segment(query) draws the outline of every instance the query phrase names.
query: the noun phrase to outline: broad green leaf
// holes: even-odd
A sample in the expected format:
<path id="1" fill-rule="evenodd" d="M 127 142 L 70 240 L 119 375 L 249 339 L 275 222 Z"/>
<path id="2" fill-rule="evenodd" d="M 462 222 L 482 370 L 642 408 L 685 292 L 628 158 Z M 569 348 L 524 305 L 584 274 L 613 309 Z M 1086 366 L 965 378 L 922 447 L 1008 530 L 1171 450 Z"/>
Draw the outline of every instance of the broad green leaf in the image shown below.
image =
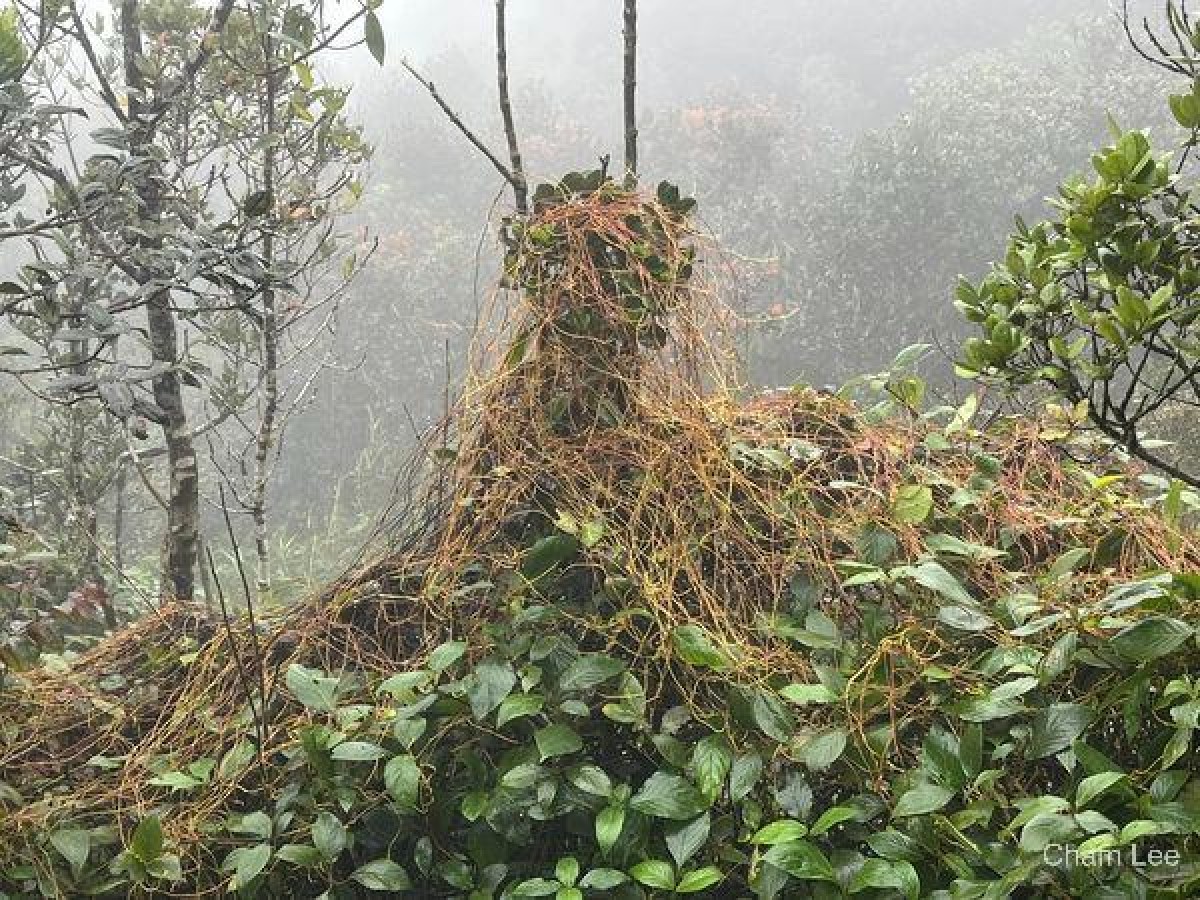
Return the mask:
<path id="1" fill-rule="evenodd" d="M 564 724 L 552 724 L 538 730 L 535 734 L 535 742 L 542 761 L 576 752 L 583 748 L 582 740 L 575 730 Z"/>
<path id="2" fill-rule="evenodd" d="M 676 884 L 674 870 L 670 863 L 658 860 L 646 860 L 631 867 L 628 872 L 636 881 L 648 887 L 658 889 L 670 891 L 674 889 Z"/>
<path id="3" fill-rule="evenodd" d="M 646 815 L 658 818 L 677 820 L 693 819 L 708 807 L 708 802 L 702 793 L 693 785 L 682 777 L 661 772 L 657 772 L 648 778 L 641 788 L 630 800 L 630 807 Z"/>
<path id="4" fill-rule="evenodd" d="M 464 655 L 467 649 L 467 643 L 460 641 L 452 641 L 441 644 L 431 652 L 427 661 L 428 668 L 435 673 L 440 673 L 459 661 Z"/>
<path id="5" fill-rule="evenodd" d="M 399 892 L 411 889 L 412 883 L 405 869 L 390 859 L 385 858 L 372 861 L 361 866 L 352 873 L 350 877 L 368 890 L 373 891 Z"/>
<path id="6" fill-rule="evenodd" d="M 697 784 L 705 796 L 711 801 L 719 796 L 733 763 L 733 755 L 728 740 L 722 735 L 714 734 L 706 737 L 697 743 L 693 752 L 692 764 Z"/>
<path id="7" fill-rule="evenodd" d="M 829 881 L 836 880 L 833 867 L 823 853 L 814 845 L 807 841 L 799 840 L 771 846 L 762 859 L 798 879 Z"/>
<path id="8" fill-rule="evenodd" d="M 822 771 L 828 768 L 840 758 L 846 747 L 848 738 L 848 731 L 840 726 L 826 730 L 814 736 L 802 745 L 799 752 L 802 760 L 808 769 L 815 771 Z"/>
<path id="9" fill-rule="evenodd" d="M 50 843 L 68 863 L 73 873 L 77 879 L 86 864 L 89 855 L 91 843 L 91 836 L 89 831 L 82 829 L 67 829 L 58 829 L 51 833 L 49 839 Z"/>
<path id="10" fill-rule="evenodd" d="M 953 790 L 938 785 L 925 783 L 914 787 L 899 797 L 893 810 L 893 817 L 900 818 L 924 815 L 943 808 L 955 794 Z"/>
<path id="11" fill-rule="evenodd" d="M 804 824 L 790 819 L 782 819 L 771 823 L 759 829 L 751 839 L 751 843 L 763 845 L 774 845 L 799 840 L 807 836 L 808 830 Z"/>
<path id="12" fill-rule="evenodd" d="M 296 664 L 291 664 L 285 675 L 285 683 L 295 699 L 307 708 L 323 712 L 332 712 L 336 708 L 339 679 L 329 676 L 324 673 Z"/>
<path id="13" fill-rule="evenodd" d="M 601 868 L 592 870 L 584 875 L 578 884 L 582 888 L 606 891 L 630 881 L 629 877 L 624 873 L 614 869 Z"/>
<path id="14" fill-rule="evenodd" d="M 378 745 L 370 742 L 360 741 L 346 741 L 335 746 L 331 752 L 331 757 L 336 760 L 361 762 L 378 760 L 386 755 L 386 751 Z"/>
<path id="15" fill-rule="evenodd" d="M 927 561 L 906 570 L 912 579 L 922 586 L 953 602 L 970 607 L 974 606 L 974 600 L 959 580 L 939 563 L 934 561 Z"/>
<path id="16" fill-rule="evenodd" d="M 920 880 L 915 869 L 909 862 L 878 859 L 867 859 L 850 881 L 849 892 L 853 894 L 868 890 L 897 890 L 908 900 L 917 900 L 921 894 Z"/>
<path id="17" fill-rule="evenodd" d="M 698 667 L 722 670 L 728 667 L 728 662 L 724 655 L 716 648 L 707 632 L 695 624 L 676 627 L 672 633 L 672 640 L 676 652 L 683 661 Z"/>
<path id="18" fill-rule="evenodd" d="M 583 654 L 573 661 L 563 673 L 559 681 L 559 686 L 563 691 L 576 692 L 585 692 L 622 673 L 626 667 L 624 662 L 609 656 L 597 653 Z"/>
<path id="19" fill-rule="evenodd" d="M 240 889 L 244 888 L 263 872 L 272 857 L 272 847 L 264 842 L 250 847 L 241 847 L 234 850 L 227 856 L 223 866 L 224 870 L 233 872 L 236 888 Z"/>
<path id="20" fill-rule="evenodd" d="M 827 704 L 837 702 L 839 696 L 824 684 L 790 684 L 780 689 L 778 694 L 788 701 L 801 706 L 813 704 Z"/>
<path id="21" fill-rule="evenodd" d="M 1079 704 L 1059 703 L 1040 710 L 1035 715 L 1031 724 L 1031 731 L 1026 754 L 1029 759 L 1040 759 L 1056 754 L 1069 747 L 1081 736 L 1094 719 L 1094 714 L 1090 709 Z"/>
<path id="22" fill-rule="evenodd" d="M 820 836 L 829 832 L 836 825 L 859 818 L 860 810 L 854 807 L 846 806 L 836 806 L 825 810 L 812 826 L 811 832 L 812 836 Z"/>
<path id="23" fill-rule="evenodd" d="M 892 517 L 894 521 L 903 524 L 918 524 L 925 521 L 933 510 L 934 503 L 933 492 L 929 485 L 919 484 L 907 484 L 898 487 L 892 502 Z"/>
<path id="24" fill-rule="evenodd" d="M 1104 772 L 1082 779 L 1076 791 L 1075 807 L 1081 810 L 1087 808 L 1092 801 L 1107 793 L 1118 785 L 1127 781 L 1127 776 L 1117 772 Z"/>
<path id="25" fill-rule="evenodd" d="M 364 33 L 365 41 L 369 51 L 379 65 L 384 65 L 386 50 L 386 43 L 382 26 L 377 14 L 372 10 L 368 10 L 365 16 L 364 25 Z"/>
<path id="26" fill-rule="evenodd" d="M 708 839 L 711 827 L 711 819 L 707 812 L 695 819 L 669 828 L 664 833 L 665 843 L 676 865 L 681 868 L 702 848 Z"/>
<path id="27" fill-rule="evenodd" d="M 709 866 L 686 873 L 681 876 L 675 889 L 676 894 L 688 894 L 703 891 L 720 881 L 723 877 L 721 871 L 715 867 Z"/>
<path id="28" fill-rule="evenodd" d="M 542 710 L 544 703 L 544 697 L 534 694 L 516 694 L 503 699 L 497 710 L 497 726 L 501 727 L 516 719 L 536 714 Z"/>
<path id="29" fill-rule="evenodd" d="M 1187 623 L 1176 619 L 1161 617 L 1150 617 L 1124 629 L 1112 638 L 1111 643 L 1114 649 L 1127 659 L 1137 662 L 1148 662 L 1171 654 L 1195 634 L 1195 628 Z"/>
<path id="30" fill-rule="evenodd" d="M 517 679 L 510 664 L 493 661 L 486 661 L 477 666 L 474 672 L 468 679 L 467 698 L 475 718 L 481 720 L 498 707 L 516 685 Z"/>
<path id="31" fill-rule="evenodd" d="M 612 794 L 612 782 L 608 775 L 597 766 L 588 764 L 581 766 L 569 773 L 568 780 L 578 789 L 594 796 L 607 797 Z"/>
<path id="32" fill-rule="evenodd" d="M 325 859 L 332 862 L 340 855 L 347 845 L 347 833 L 345 827 L 337 818 L 327 811 L 320 811 L 312 827 L 313 844 Z"/>
<path id="33" fill-rule="evenodd" d="M 595 824 L 595 832 L 597 844 L 606 855 L 615 844 L 619 837 L 623 827 L 625 818 L 625 809 L 620 806 L 609 806 L 599 812 L 596 817 Z"/>
<path id="34" fill-rule="evenodd" d="M 731 801 L 738 802 L 745 798 L 757 783 L 763 772 L 763 759 L 757 754 L 748 754 L 737 757 L 734 761 L 730 772 L 729 787 Z"/>
<path id="35" fill-rule="evenodd" d="M 160 819 L 156 816 L 150 816 L 141 820 L 132 835 L 129 847 L 132 854 L 143 863 L 148 863 L 162 855 L 164 847 L 163 833 Z"/>
<path id="36" fill-rule="evenodd" d="M 400 755 L 389 760 L 384 769 L 384 783 L 388 792 L 399 805 L 406 809 L 415 809 L 419 802 L 421 775 L 421 770 L 414 755 Z"/>

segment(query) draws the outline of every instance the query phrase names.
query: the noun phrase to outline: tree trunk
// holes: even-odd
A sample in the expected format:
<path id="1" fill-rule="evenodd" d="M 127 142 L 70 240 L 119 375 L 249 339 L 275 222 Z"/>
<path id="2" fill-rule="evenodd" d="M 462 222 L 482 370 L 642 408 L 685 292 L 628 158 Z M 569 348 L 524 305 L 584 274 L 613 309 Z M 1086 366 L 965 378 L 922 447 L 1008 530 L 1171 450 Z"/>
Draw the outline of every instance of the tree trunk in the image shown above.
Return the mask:
<path id="1" fill-rule="evenodd" d="M 162 288 L 153 292 L 146 303 L 147 333 L 153 363 L 169 366 L 152 380 L 155 403 L 161 411 L 169 479 L 167 521 L 163 552 L 161 592 L 166 599 L 192 600 L 194 593 L 195 566 L 197 561 L 199 504 L 197 459 L 183 399 L 182 385 L 178 373 L 178 326 L 171 305 L 171 288 Z M 146 162 L 136 189 L 138 200 L 137 218 L 150 226 L 137 237 L 135 246 L 151 259 L 149 266 L 144 258 L 136 263 L 144 271 L 143 285 L 165 274 L 156 271 L 160 263 L 152 258 L 163 248 L 162 236 L 154 233 L 161 222 L 164 195 L 163 174 L 153 151 L 155 114 L 140 65 L 142 53 L 138 0 L 121 0 L 123 56 L 129 111 L 126 131 L 130 155 Z"/>
<path id="2" fill-rule="evenodd" d="M 250 506 L 253 521 L 256 558 L 256 594 L 260 603 L 265 602 L 271 586 L 267 515 L 267 497 L 271 473 L 270 454 L 276 439 L 275 430 L 279 401 L 278 314 L 271 270 L 274 265 L 275 243 L 273 231 L 269 225 L 263 237 L 263 257 L 268 273 L 262 296 L 261 352 L 263 372 L 261 412 L 255 447 L 255 476 Z M 262 99 L 262 117 L 266 139 L 264 143 L 262 189 L 274 206 L 276 183 L 276 154 L 274 135 L 276 128 L 277 76 L 272 73 L 276 63 L 275 43 L 268 30 L 264 28 L 263 45 L 266 74 Z M 276 213 L 271 211 L 267 215 L 272 218 Z"/>

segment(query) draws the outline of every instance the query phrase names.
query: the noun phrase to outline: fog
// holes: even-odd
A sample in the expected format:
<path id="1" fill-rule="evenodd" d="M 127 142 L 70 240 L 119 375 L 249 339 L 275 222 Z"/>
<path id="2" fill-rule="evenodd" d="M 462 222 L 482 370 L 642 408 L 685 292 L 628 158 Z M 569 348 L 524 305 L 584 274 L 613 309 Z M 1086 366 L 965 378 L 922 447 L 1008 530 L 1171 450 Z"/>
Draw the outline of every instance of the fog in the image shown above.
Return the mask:
<path id="1" fill-rule="evenodd" d="M 904 346 L 921 341 L 935 346 L 926 368 L 932 383 L 954 393 L 950 372 L 964 328 L 951 300 L 958 275 L 976 276 L 1001 257 L 1015 214 L 1037 217 L 1060 182 L 1089 166 L 1089 157 L 1107 136 L 1106 115 L 1129 127 L 1163 128 L 1168 120 L 1165 77 L 1130 50 L 1113 6 L 1091 0 L 743 0 L 650 0 L 641 4 L 639 56 L 640 155 L 645 183 L 668 179 L 699 199 L 699 223 L 714 243 L 706 255 L 741 322 L 737 335 L 749 386 L 834 385 L 887 364 Z M 376 247 L 347 292 L 324 348 L 333 362 L 313 384 L 289 423 L 272 489 L 281 549 L 276 565 L 313 575 L 334 570 L 385 511 L 398 470 L 419 435 L 436 422 L 463 377 L 476 314 L 498 276 L 497 226 L 513 201 L 503 181 L 399 63 L 409 60 L 485 143 L 501 152 L 505 142 L 496 99 L 493 5 L 485 0 L 389 0 L 380 8 L 387 58 L 381 67 L 356 37 L 317 61 L 319 79 L 352 88 L 347 110 L 373 148 L 361 203 L 338 225 L 346 244 Z M 509 13 L 509 59 L 517 130 L 531 180 L 548 180 L 621 158 L 621 16 L 617 0 L 513 0 Z M 37 426 L 33 406 L 14 401 L 4 412 L 9 453 Z"/>

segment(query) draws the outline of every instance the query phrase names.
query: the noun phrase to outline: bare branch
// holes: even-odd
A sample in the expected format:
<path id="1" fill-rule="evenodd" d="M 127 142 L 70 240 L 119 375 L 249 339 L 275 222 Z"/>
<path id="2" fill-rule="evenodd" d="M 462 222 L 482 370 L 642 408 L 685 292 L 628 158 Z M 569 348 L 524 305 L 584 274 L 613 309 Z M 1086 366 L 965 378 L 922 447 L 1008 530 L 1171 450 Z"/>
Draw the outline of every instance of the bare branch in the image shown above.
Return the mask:
<path id="1" fill-rule="evenodd" d="M 401 65 L 412 77 L 428 91 L 431 97 L 451 122 L 488 160 L 494 167 L 516 191 L 519 183 L 516 175 L 477 137 L 441 96 L 433 83 L 424 77 L 406 60 L 402 60 Z"/>

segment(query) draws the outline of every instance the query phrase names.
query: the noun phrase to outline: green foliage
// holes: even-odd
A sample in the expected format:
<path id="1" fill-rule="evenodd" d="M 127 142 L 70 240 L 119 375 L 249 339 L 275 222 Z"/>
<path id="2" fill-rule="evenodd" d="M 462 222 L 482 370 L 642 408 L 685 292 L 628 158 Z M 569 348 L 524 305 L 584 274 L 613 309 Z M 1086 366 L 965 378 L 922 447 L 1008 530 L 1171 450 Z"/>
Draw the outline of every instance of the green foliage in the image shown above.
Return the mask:
<path id="1" fill-rule="evenodd" d="M 271 763 L 276 787 L 249 808 L 227 811 L 208 825 L 205 840 L 228 888 L 248 897 L 360 897 L 382 892 L 418 897 L 793 896 L 1003 897 L 1028 889 L 1091 896 L 1186 896 L 1198 886 L 1200 795 L 1195 753 L 1200 697 L 1196 576 L 1157 575 L 1114 587 L 1100 600 L 1063 617 L 1053 600 L 1028 595 L 977 602 L 986 629 L 952 616 L 960 587 L 939 593 L 948 570 L 935 567 L 932 603 L 903 616 L 863 604 L 860 624 L 810 618 L 809 629 L 832 638 L 812 655 L 819 684 L 729 685 L 703 706 L 676 705 L 667 697 L 646 706 L 613 705 L 614 698 L 643 694 L 647 685 L 619 658 L 578 645 L 570 617 L 547 605 L 521 607 L 488 629 L 484 644 L 443 644 L 418 667 L 369 685 L 293 665 L 285 678 L 291 699 L 307 708 Z M 118 895 L 137 885 L 151 893 L 180 885 L 180 859 L 166 833 L 187 791 L 200 804 L 214 771 L 227 773 L 227 762 L 192 760 L 144 786 L 159 792 L 155 810 L 119 841 L 108 827 L 64 822 L 43 836 L 49 852 L 38 861 L 6 861 L 2 876 L 12 896 L 50 896 L 60 888 Z M 1178 866 L 1059 867 L 1053 859 L 1060 845 L 1125 854 L 1171 849 L 1182 854 Z M 692 638 L 669 642 L 680 672 L 703 671 L 712 662 Z"/>
<path id="2" fill-rule="evenodd" d="M 958 290 L 958 305 L 983 334 L 966 342 L 961 369 L 968 375 L 1019 385 L 1041 382 L 1053 386 L 1070 404 L 1081 404 L 1104 431 L 1123 444 L 1138 447 L 1137 431 L 1146 417 L 1180 395 L 1192 393 L 1191 378 L 1200 359 L 1200 334 L 1194 293 L 1200 286 L 1200 260 L 1191 222 L 1194 208 L 1188 190 L 1171 173 L 1166 160 L 1155 157 L 1145 134 L 1130 131 L 1094 158 L 1095 181 L 1074 180 L 1062 188 L 1056 220 L 1020 229 L 1013 238 L 1006 259 L 977 287 L 963 281 Z"/>

